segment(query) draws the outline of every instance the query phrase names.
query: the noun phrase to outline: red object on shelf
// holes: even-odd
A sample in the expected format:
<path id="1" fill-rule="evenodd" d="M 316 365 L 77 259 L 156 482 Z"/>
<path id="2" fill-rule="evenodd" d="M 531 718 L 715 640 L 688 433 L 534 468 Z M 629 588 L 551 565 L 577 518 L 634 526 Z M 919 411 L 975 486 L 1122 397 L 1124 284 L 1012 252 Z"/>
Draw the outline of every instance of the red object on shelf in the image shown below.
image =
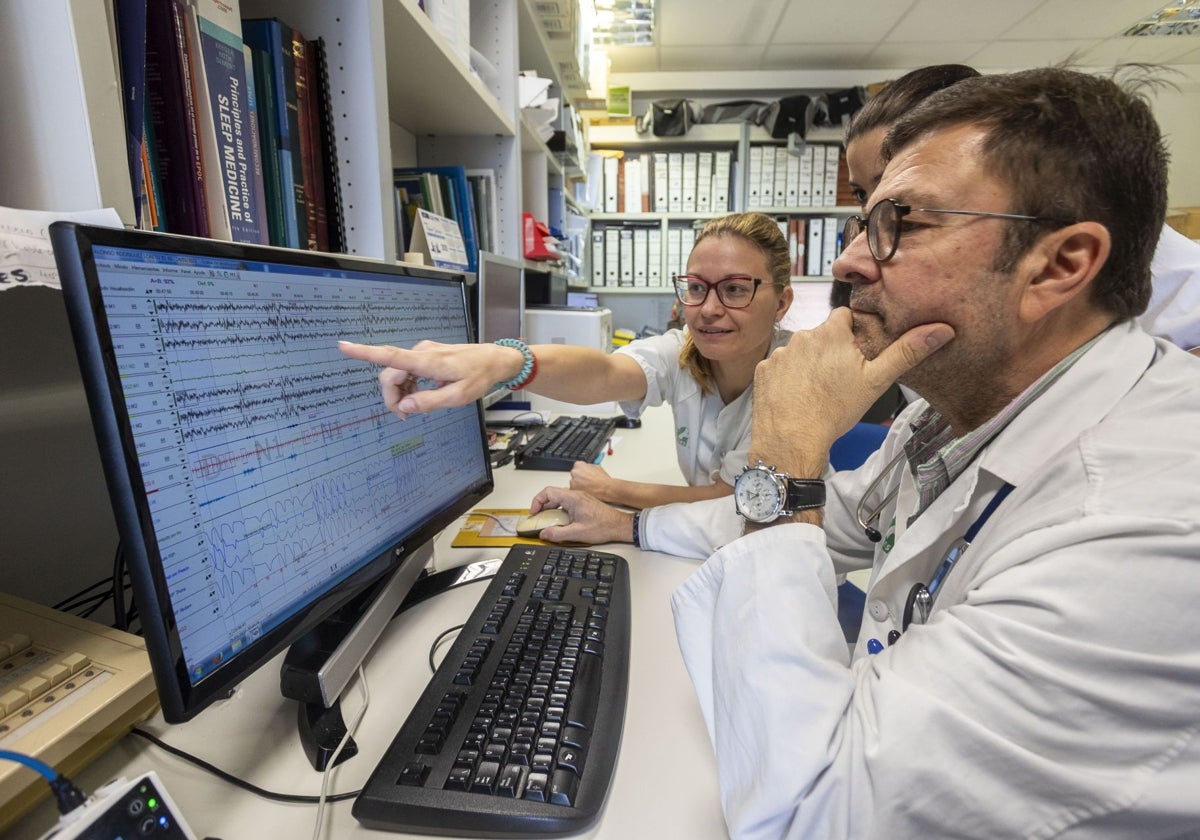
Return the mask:
<path id="1" fill-rule="evenodd" d="M 523 216 L 523 251 L 526 259 L 541 261 L 551 261 L 561 259 L 562 254 L 548 246 L 547 240 L 554 242 L 546 223 L 534 219 L 531 213 L 525 212 Z"/>

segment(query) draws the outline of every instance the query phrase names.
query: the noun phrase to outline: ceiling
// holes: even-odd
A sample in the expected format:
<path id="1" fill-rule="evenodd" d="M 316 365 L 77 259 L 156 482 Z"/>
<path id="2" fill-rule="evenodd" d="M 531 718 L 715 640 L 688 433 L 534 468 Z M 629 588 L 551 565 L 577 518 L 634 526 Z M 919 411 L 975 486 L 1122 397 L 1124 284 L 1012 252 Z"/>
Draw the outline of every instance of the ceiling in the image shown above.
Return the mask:
<path id="1" fill-rule="evenodd" d="M 966 63 L 986 72 L 1052 64 L 1070 58 L 1080 66 L 1106 66 L 1126 62 L 1145 62 L 1180 66 L 1200 64 L 1200 34 L 1159 37 L 1122 37 L 1121 33 L 1143 16 L 1163 7 L 1165 0 L 845 0 L 656 0 L 657 46 L 611 48 L 611 74 L 744 71 L 868 70 L 875 71 L 905 70 L 934 63 Z"/>

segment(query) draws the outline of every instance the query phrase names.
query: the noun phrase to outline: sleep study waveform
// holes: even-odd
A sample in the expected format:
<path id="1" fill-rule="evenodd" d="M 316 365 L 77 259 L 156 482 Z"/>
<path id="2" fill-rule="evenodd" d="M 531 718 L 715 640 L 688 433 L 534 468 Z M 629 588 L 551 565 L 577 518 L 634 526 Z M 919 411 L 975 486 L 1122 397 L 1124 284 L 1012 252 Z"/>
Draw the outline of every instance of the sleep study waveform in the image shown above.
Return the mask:
<path id="1" fill-rule="evenodd" d="M 172 272 L 136 264 L 116 271 L 103 287 L 105 313 L 149 515 L 153 521 L 186 660 L 199 678 L 226 652 L 270 629 L 311 591 L 350 574 L 437 513 L 447 494 L 461 492 L 487 472 L 477 407 L 445 410 L 400 421 L 383 408 L 376 369 L 338 353 L 338 339 L 408 347 L 423 339 L 456 343 L 470 340 L 462 284 L 432 277 L 338 276 L 174 266 Z"/>

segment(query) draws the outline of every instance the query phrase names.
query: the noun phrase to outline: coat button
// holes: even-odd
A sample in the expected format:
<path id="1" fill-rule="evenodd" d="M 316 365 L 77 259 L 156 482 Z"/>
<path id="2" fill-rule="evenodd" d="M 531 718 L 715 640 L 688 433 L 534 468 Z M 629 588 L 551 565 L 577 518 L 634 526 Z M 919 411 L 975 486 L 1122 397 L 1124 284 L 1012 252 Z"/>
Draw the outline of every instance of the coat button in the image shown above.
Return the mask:
<path id="1" fill-rule="evenodd" d="M 882 622 L 888 619 L 889 615 L 889 609 L 884 601 L 878 599 L 874 599 L 869 602 L 868 607 L 869 613 L 874 620 Z"/>

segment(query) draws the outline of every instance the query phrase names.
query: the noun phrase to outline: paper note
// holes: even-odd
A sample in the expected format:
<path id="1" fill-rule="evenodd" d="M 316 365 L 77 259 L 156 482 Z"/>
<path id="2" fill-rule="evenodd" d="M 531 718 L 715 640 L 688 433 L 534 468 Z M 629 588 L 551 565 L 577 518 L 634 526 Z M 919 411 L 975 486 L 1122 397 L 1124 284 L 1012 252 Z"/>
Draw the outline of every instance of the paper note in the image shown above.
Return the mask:
<path id="1" fill-rule="evenodd" d="M 48 286 L 59 290 L 61 286 L 48 231 L 49 225 L 55 221 L 72 221 L 118 228 L 124 227 L 115 209 L 109 208 L 97 210 L 74 212 L 32 211 L 0 207 L 0 292 L 23 286 Z"/>

